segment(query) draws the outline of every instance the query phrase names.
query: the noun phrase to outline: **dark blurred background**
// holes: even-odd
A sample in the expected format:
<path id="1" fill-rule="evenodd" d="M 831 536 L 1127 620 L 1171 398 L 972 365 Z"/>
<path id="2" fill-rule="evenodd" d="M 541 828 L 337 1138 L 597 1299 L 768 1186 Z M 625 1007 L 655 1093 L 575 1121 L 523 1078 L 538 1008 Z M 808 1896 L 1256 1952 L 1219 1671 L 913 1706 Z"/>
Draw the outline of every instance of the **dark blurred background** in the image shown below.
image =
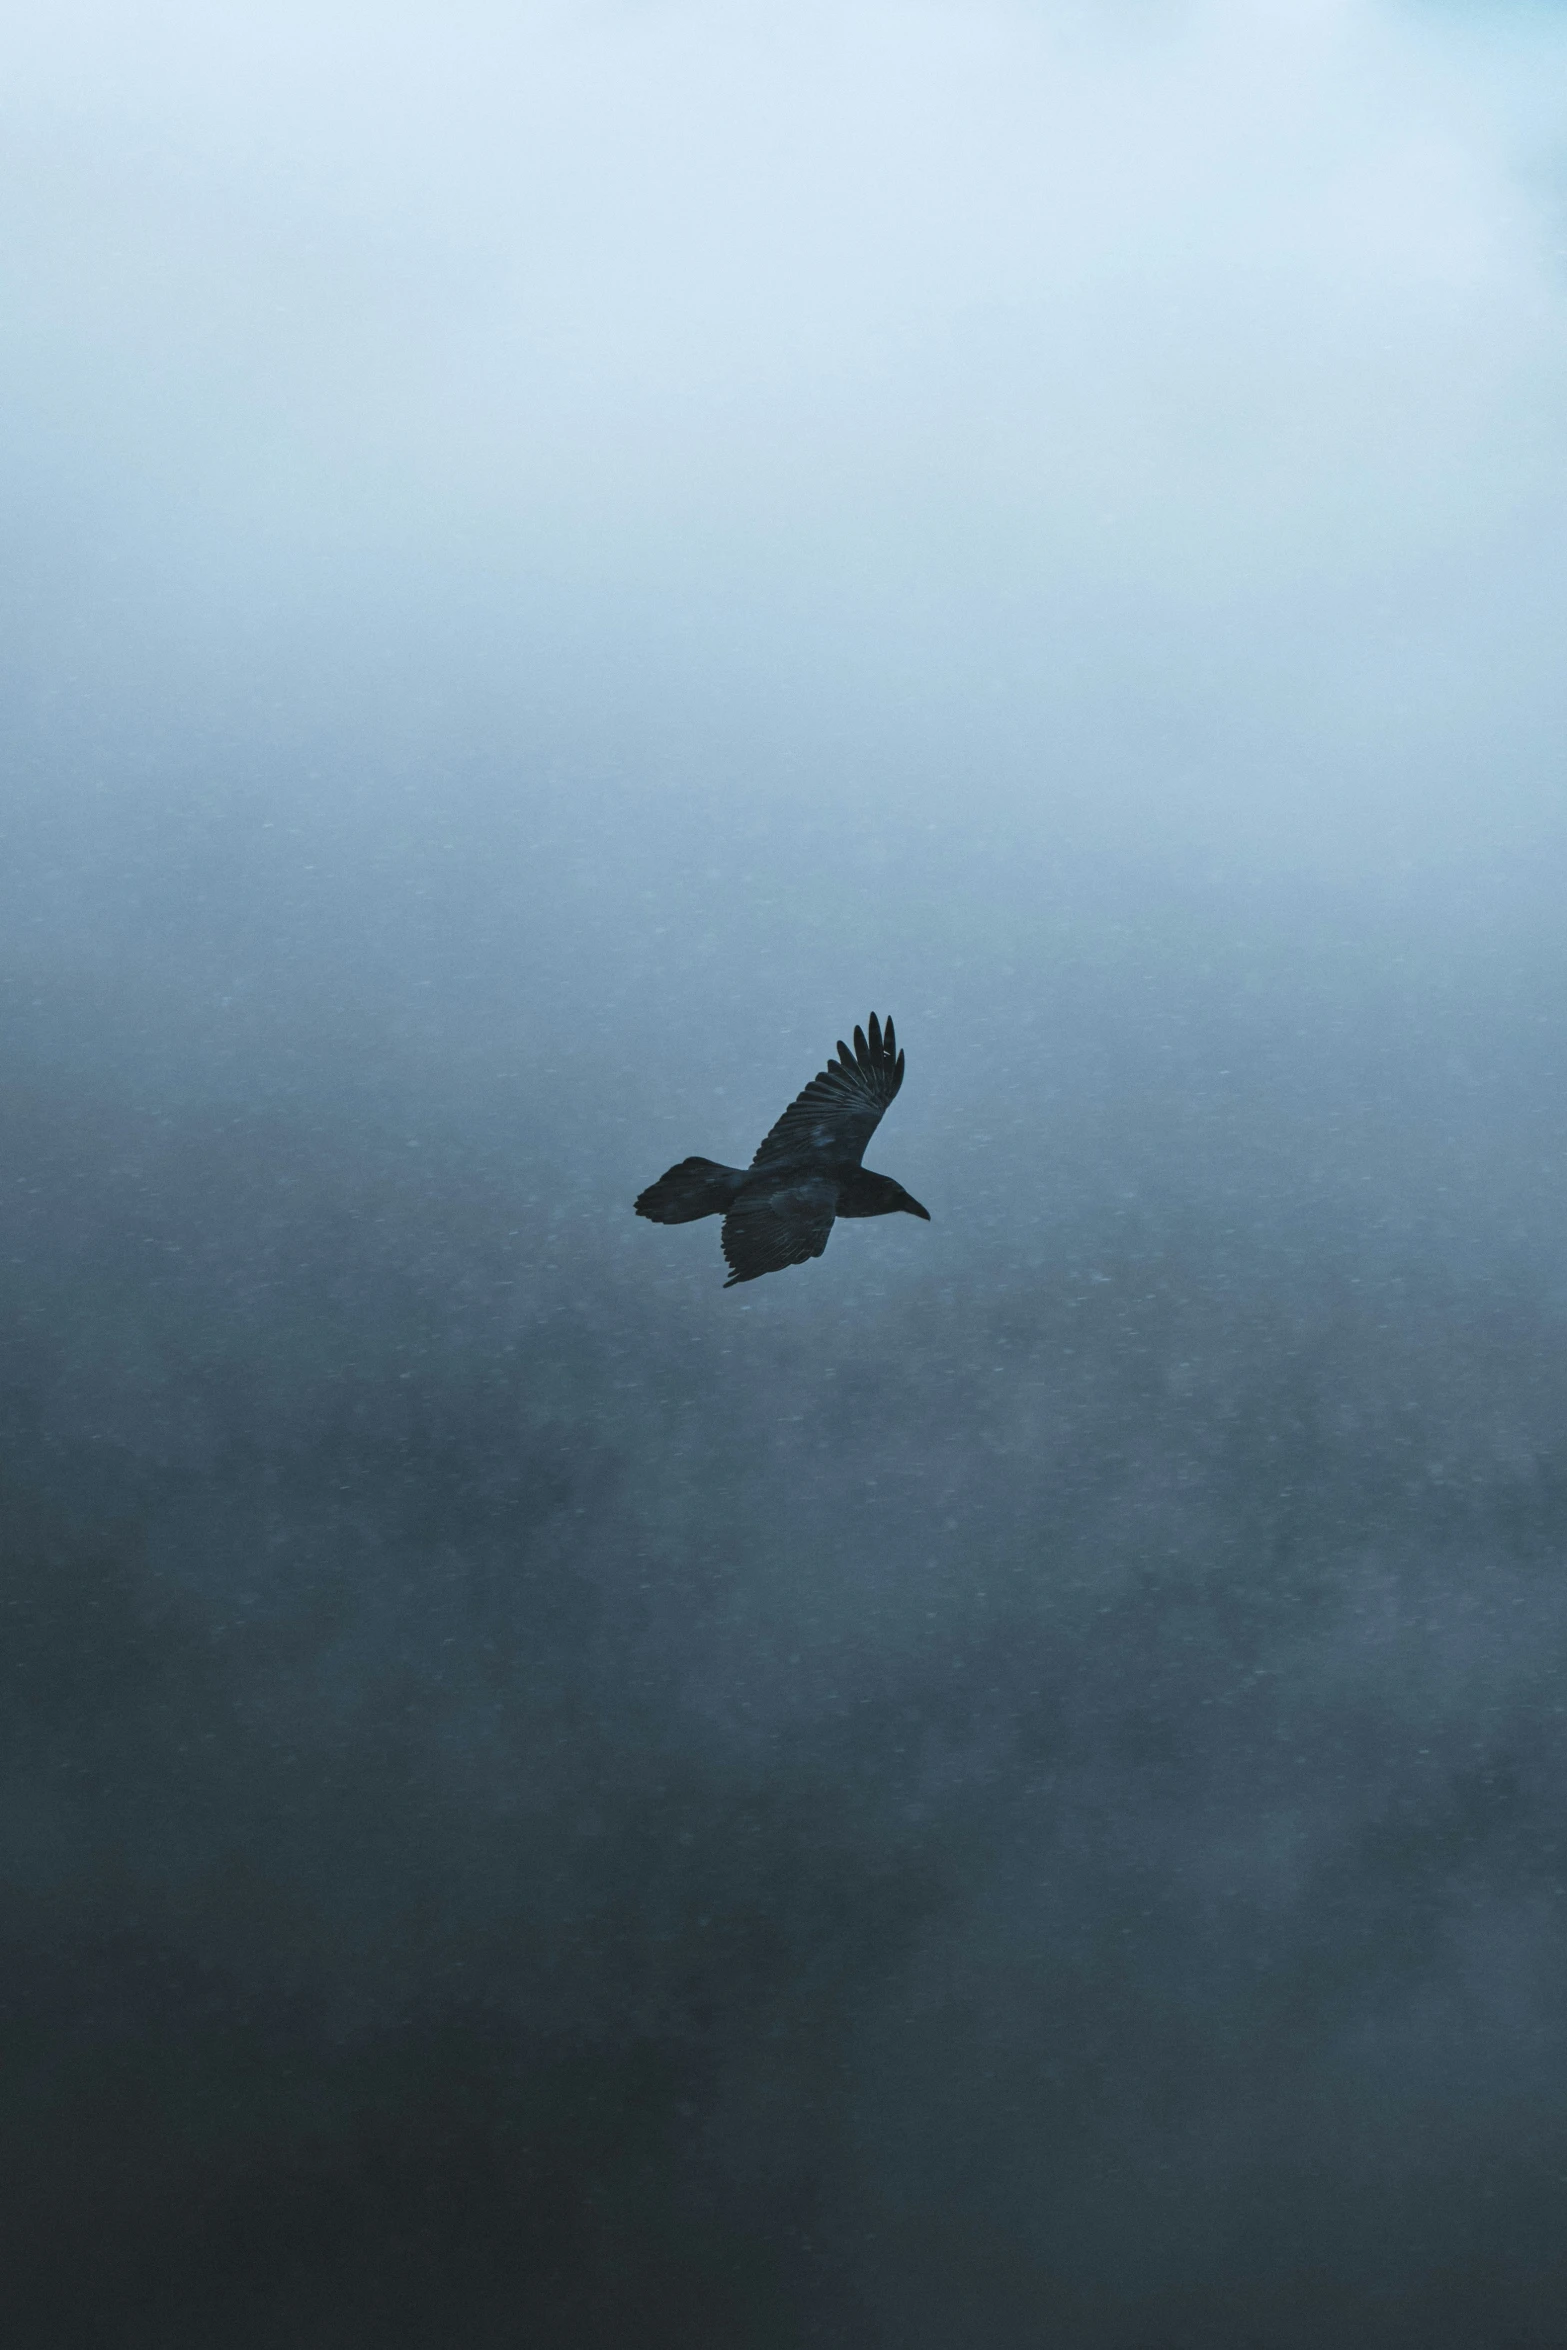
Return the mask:
<path id="1" fill-rule="evenodd" d="M 1549 2348 L 1567 2338 L 1567 1247 L 1562 765 L 1563 15 L 1548 8 L 1142 6 L 738 8 L 54 11 L 18 35 L 4 111 L 6 442 L 0 793 L 0 2208 L 7 2340 L 30 2350 L 325 2350 L 397 2343 L 1160 2350 Z M 649 1228 L 629 1201 L 687 1151 L 736 1160 L 870 1009 L 896 1015 L 909 1077 L 872 1150 L 934 1213 L 839 1229 L 821 1262 L 726 1295 L 715 1227 Z"/>

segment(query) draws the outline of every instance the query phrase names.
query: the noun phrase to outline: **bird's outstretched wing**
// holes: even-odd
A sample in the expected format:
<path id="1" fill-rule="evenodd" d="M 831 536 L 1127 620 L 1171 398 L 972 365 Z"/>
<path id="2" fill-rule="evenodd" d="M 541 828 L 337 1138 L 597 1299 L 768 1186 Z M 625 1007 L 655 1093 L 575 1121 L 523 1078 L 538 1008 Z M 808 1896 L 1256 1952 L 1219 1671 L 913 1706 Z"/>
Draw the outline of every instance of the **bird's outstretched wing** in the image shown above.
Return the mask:
<path id="1" fill-rule="evenodd" d="M 874 1013 L 870 1016 L 868 1034 L 856 1026 L 853 1051 L 840 1040 L 836 1058 L 807 1085 L 766 1136 L 752 1160 L 752 1170 L 795 1165 L 858 1166 L 870 1139 L 902 1083 L 905 1059 L 897 1047 L 891 1017 L 883 1029 Z"/>
<path id="2" fill-rule="evenodd" d="M 822 1255 L 837 1211 L 838 1186 L 823 1175 L 808 1175 L 792 1181 L 782 1180 L 770 1186 L 759 1185 L 742 1194 L 724 1219 L 721 1236 L 724 1255 L 731 1271 L 725 1288 Z"/>

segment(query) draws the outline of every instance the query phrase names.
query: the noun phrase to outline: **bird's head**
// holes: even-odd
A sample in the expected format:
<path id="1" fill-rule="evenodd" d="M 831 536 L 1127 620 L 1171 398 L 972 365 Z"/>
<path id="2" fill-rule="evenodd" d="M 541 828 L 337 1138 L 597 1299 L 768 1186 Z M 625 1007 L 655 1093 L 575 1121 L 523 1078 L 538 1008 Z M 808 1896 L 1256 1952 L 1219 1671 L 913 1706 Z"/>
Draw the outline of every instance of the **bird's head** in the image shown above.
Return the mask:
<path id="1" fill-rule="evenodd" d="M 873 1217 L 899 1212 L 906 1212 L 923 1220 L 930 1221 L 928 1210 L 891 1177 L 863 1168 L 856 1171 L 844 1182 L 839 1197 L 838 1214 L 847 1217 Z"/>

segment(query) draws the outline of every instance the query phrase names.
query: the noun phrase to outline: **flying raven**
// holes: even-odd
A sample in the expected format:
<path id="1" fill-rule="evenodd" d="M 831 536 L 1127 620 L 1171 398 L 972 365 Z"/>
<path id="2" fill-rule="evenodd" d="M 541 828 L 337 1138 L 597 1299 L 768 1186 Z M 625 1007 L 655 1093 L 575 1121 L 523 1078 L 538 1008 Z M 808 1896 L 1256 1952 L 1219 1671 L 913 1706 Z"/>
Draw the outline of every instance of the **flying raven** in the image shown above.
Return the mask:
<path id="1" fill-rule="evenodd" d="M 853 1051 L 839 1040 L 836 1058 L 812 1080 L 777 1121 L 744 1171 L 693 1156 L 678 1163 L 636 1199 L 635 1212 L 658 1223 L 678 1224 L 722 1213 L 722 1249 L 730 1270 L 725 1288 L 823 1254 L 835 1217 L 862 1218 L 902 1211 L 929 1221 L 928 1211 L 891 1178 L 866 1170 L 861 1163 L 866 1146 L 902 1082 L 905 1064 L 889 1017 L 883 1029 L 873 1012 L 867 1033 L 856 1026 Z"/>

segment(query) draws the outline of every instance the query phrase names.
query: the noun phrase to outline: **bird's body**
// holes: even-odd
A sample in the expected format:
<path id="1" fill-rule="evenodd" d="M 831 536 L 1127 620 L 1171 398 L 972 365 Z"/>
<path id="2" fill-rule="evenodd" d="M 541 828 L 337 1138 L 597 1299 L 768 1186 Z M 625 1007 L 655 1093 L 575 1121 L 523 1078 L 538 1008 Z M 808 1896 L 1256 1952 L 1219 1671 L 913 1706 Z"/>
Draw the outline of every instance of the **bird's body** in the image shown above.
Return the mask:
<path id="1" fill-rule="evenodd" d="M 861 1163 L 865 1148 L 902 1081 L 905 1066 L 890 1018 L 883 1029 L 872 1013 L 868 1033 L 854 1029 L 854 1051 L 839 1041 L 836 1058 L 808 1085 L 778 1120 L 744 1171 L 697 1157 L 681 1161 L 636 1199 L 636 1213 L 659 1223 L 681 1223 L 720 1213 L 723 1217 L 722 1249 L 731 1272 L 726 1287 L 823 1254 L 834 1220 L 906 1212 L 928 1221 L 928 1212 L 892 1179 L 865 1169 Z"/>

